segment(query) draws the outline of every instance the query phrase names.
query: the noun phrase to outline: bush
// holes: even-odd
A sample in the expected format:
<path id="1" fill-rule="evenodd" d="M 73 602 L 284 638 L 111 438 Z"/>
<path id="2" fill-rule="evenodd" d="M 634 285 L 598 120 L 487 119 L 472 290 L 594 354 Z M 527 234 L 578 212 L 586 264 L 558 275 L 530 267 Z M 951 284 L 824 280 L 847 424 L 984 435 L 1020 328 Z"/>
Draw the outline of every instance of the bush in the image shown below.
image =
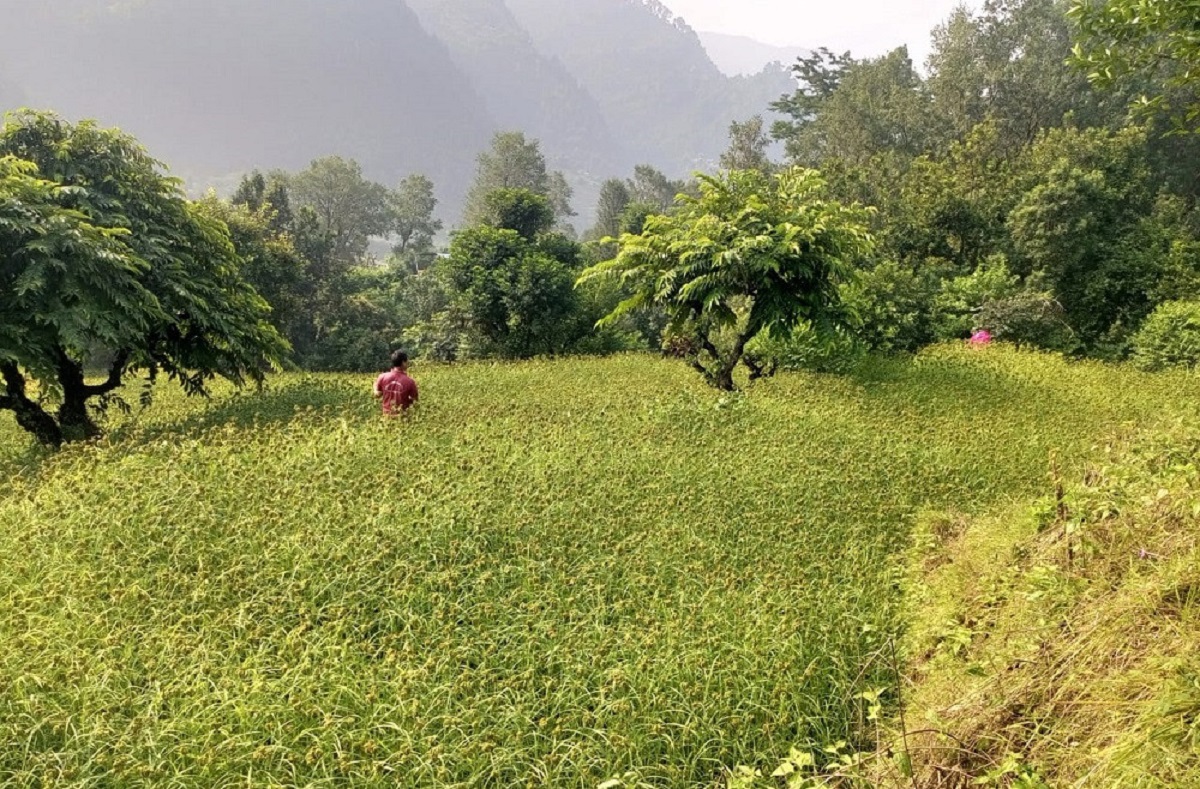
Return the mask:
<path id="1" fill-rule="evenodd" d="M 856 367 L 866 353 L 865 346 L 847 333 L 830 334 L 817 332 L 807 325 L 800 325 L 786 340 L 775 339 L 764 333 L 759 335 L 750 342 L 746 350 L 746 357 L 750 363 L 768 370 L 803 370 L 826 373 L 846 373 Z"/>
<path id="2" fill-rule="evenodd" d="M 937 276 L 928 271 L 916 272 L 893 261 L 887 261 L 868 271 L 861 272 L 855 282 L 843 288 L 843 297 L 846 304 L 860 320 L 860 337 L 870 349 L 883 351 L 914 351 L 934 341 L 932 314 L 933 301 L 938 288 Z"/>
<path id="3" fill-rule="evenodd" d="M 1162 304 L 1149 316 L 1133 340 L 1134 352 L 1133 362 L 1142 370 L 1155 371 L 1176 367 L 1194 368 L 1200 360 L 1200 301 L 1174 301 Z"/>

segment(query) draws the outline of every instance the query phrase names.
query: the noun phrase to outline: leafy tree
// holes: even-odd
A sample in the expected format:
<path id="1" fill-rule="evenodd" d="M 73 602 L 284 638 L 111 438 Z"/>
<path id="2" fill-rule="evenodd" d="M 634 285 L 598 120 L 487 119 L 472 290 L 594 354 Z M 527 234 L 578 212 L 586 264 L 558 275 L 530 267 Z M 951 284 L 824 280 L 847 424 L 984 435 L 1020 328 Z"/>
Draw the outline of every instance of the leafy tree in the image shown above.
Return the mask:
<path id="1" fill-rule="evenodd" d="M 211 194 L 197 204 L 197 209 L 212 220 L 222 222 L 228 229 L 231 242 L 241 263 L 240 273 L 242 277 L 271 307 L 270 321 L 285 338 L 301 337 L 303 324 L 311 314 L 313 290 L 306 277 L 308 263 L 296 249 L 290 233 L 276 229 L 277 214 L 270 200 L 260 202 L 258 210 L 252 210 L 244 203 L 225 203 Z"/>
<path id="2" fill-rule="evenodd" d="M 546 197 L 550 190 L 550 179 L 545 159 L 537 140 L 530 140 L 521 132 L 500 132 L 494 136 L 489 150 L 480 153 L 477 159 L 477 168 L 475 180 L 468 194 L 464 217 L 465 225 L 485 224 L 487 212 L 486 199 L 491 192 L 500 189 L 524 189 Z"/>
<path id="3" fill-rule="evenodd" d="M 569 218 L 577 215 L 571 205 L 574 191 L 562 173 L 554 170 L 549 176 L 546 195 L 557 223 L 560 232 L 573 236 L 575 232 L 574 227 L 569 223 Z"/>
<path id="4" fill-rule="evenodd" d="M 434 184 L 427 176 L 416 174 L 403 179 L 398 188 L 389 194 L 390 220 L 390 232 L 397 238 L 392 250 L 394 254 L 408 262 L 414 270 L 420 270 L 433 261 L 433 239 L 444 224 L 433 216 L 438 202 L 434 194 Z"/>
<path id="5" fill-rule="evenodd" d="M 771 105 L 771 109 L 791 119 L 776 121 L 772 128 L 772 134 L 775 138 L 786 142 L 788 156 L 794 161 L 806 161 L 817 146 L 809 140 L 810 126 L 820 113 L 825 104 L 838 89 L 846 73 L 856 62 L 848 52 L 836 54 L 823 47 L 799 58 L 792 68 L 793 75 L 798 84 L 797 90 L 790 95 L 784 96 Z"/>
<path id="6" fill-rule="evenodd" d="M 0 372 L 6 384 L 0 407 L 16 412 L 19 423 L 48 446 L 100 433 L 88 405 L 111 401 L 129 374 L 145 370 L 151 378 L 163 371 L 192 394 L 204 393 L 207 381 L 218 374 L 239 384 L 282 362 L 288 345 L 268 322 L 269 307 L 244 279 L 226 227 L 183 198 L 177 182 L 160 174 L 158 166 L 130 136 L 86 122 L 74 126 L 51 114 L 26 112 L 10 116 L 0 133 L 0 230 Z M 27 376 L 61 403 L 55 416 L 28 395 Z M 109 360 L 105 381 L 89 383 L 84 365 L 99 352 Z"/>
<path id="7" fill-rule="evenodd" d="M 278 175 L 269 178 L 256 170 L 243 178 L 230 201 L 234 205 L 244 206 L 253 214 L 260 215 L 265 218 L 271 231 L 277 234 L 285 233 L 292 227 L 294 220 L 290 197 L 286 185 Z"/>
<path id="8" fill-rule="evenodd" d="M 849 277 L 854 263 L 869 252 L 872 243 L 864 226 L 866 212 L 824 199 L 824 182 L 817 172 L 795 168 L 773 177 L 758 171 L 732 171 L 718 177 L 700 177 L 699 197 L 682 196 L 674 213 L 650 217 L 642 234 L 622 236 L 618 257 L 585 270 L 580 281 L 586 283 L 599 278 L 619 278 L 633 293 L 604 319 L 607 324 L 640 307 L 659 306 L 667 312 L 672 332 L 686 340 L 684 354 L 712 385 L 728 391 L 734 388 L 733 371 L 742 360 L 748 341 L 763 332 L 784 338 L 803 322 L 824 333 L 844 321 L 838 285 Z"/>
<path id="9" fill-rule="evenodd" d="M 571 266 L 547 252 L 544 246 L 513 229 L 487 226 L 479 226 L 458 232 L 452 240 L 449 257 L 440 263 L 461 313 L 486 344 L 484 349 L 505 356 L 521 358 L 564 351 L 578 337 L 576 296 L 573 289 L 574 271 Z"/>
<path id="10" fill-rule="evenodd" d="M 345 269 L 359 262 L 366 256 L 370 237 L 384 234 L 389 230 L 388 189 L 365 179 L 357 162 L 334 156 L 314 160 L 307 169 L 288 178 L 288 191 L 297 206 L 311 210 L 320 232 L 328 242 L 330 259 Z"/>
<path id="11" fill-rule="evenodd" d="M 939 282 L 933 273 L 927 270 L 915 271 L 891 261 L 885 261 L 874 268 L 860 273 L 853 283 L 843 289 L 843 299 L 857 319 L 859 337 L 871 349 L 885 351 L 915 351 L 934 340 L 933 305 Z"/>
<path id="12" fill-rule="evenodd" d="M 994 122 L 1001 148 L 1010 157 L 1032 142 L 1041 130 L 1062 125 L 1069 115 L 1075 124 L 1094 125 L 1123 121 L 1123 110 L 1113 114 L 1091 89 L 1081 74 L 1066 63 L 1075 37 L 1074 25 L 1066 18 L 1066 0 L 988 0 L 978 15 L 959 8 L 935 33 L 928 85 L 933 102 L 932 117 L 938 121 L 939 149 L 970 132 L 975 126 L 986 121 Z"/>
<path id="13" fill-rule="evenodd" d="M 729 131 L 729 147 L 722 155 L 719 162 L 722 169 L 733 170 L 758 170 L 769 173 L 774 169 L 767 152 L 771 141 L 765 130 L 762 116 L 758 115 L 743 123 L 732 122 Z"/>
<path id="14" fill-rule="evenodd" d="M 526 189 L 498 189 L 488 194 L 485 199 L 485 223 L 496 228 L 516 231 L 521 238 L 532 242 L 541 234 L 550 230 L 554 223 L 554 212 L 547 198 Z"/>
<path id="15" fill-rule="evenodd" d="M 670 179 L 657 169 L 649 165 L 637 165 L 635 169 L 633 178 L 627 182 L 631 202 L 644 204 L 652 207 L 658 213 L 664 212 L 673 205 L 678 195 L 687 191 L 687 185 L 683 182 Z"/>
<path id="16" fill-rule="evenodd" d="M 618 236 L 622 230 L 622 216 L 632 200 L 630 187 L 622 179 L 609 179 L 602 184 L 598 200 L 595 224 L 586 236 L 595 240 Z"/>
<path id="17" fill-rule="evenodd" d="M 1080 40 L 1074 51 L 1074 62 L 1089 72 L 1089 79 L 1098 86 L 1114 87 L 1130 76 L 1140 77 L 1148 85 L 1139 102 L 1145 111 L 1175 111 L 1181 130 L 1196 131 L 1200 126 L 1200 37 L 1197 26 L 1200 10 L 1198 0 L 1073 0 L 1069 14 L 1078 23 Z"/>
<path id="18" fill-rule="evenodd" d="M 1056 130 L 1046 135 L 1023 157 L 1026 183 L 1007 223 L 1017 257 L 1017 273 L 1041 272 L 1081 340 L 1092 349 L 1121 339 L 1111 331 L 1126 332 L 1137 326 L 1152 307 L 1147 296 L 1159 278 L 1162 261 L 1155 255 L 1140 255 L 1139 244 L 1127 245 L 1154 204 L 1145 159 L 1144 135 L 1136 129 L 1114 134 L 1099 130 Z"/>
<path id="19" fill-rule="evenodd" d="M 831 157 L 859 163 L 882 151 L 893 151 L 913 157 L 924 152 L 930 138 L 929 99 L 923 81 L 914 69 L 906 48 L 901 47 L 880 58 L 849 63 L 837 62 L 836 80 L 827 76 L 822 85 L 837 85 L 827 97 L 817 94 L 808 99 L 777 103 L 775 108 L 792 113 L 792 121 L 774 126 L 774 134 L 786 143 L 788 153 L 794 163 L 815 167 Z"/>

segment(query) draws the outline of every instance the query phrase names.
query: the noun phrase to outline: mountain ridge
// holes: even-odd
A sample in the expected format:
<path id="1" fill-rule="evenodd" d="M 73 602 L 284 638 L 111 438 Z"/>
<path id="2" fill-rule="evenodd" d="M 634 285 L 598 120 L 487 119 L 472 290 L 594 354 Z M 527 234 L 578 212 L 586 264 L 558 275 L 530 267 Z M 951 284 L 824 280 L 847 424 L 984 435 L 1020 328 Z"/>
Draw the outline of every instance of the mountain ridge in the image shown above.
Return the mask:
<path id="1" fill-rule="evenodd" d="M 729 123 L 761 112 L 789 87 L 785 72 L 729 79 L 711 62 L 694 30 L 655 0 L 315 0 L 279 0 L 55 0 L 0 0 L 9 33 L 0 49 L 0 99 L 6 109 L 25 103 L 58 111 L 70 120 L 88 117 L 129 130 L 195 190 L 214 185 L 228 189 L 247 169 L 301 169 L 313 158 L 334 154 L 357 158 L 367 176 L 393 186 L 402 176 L 419 171 L 435 180 L 443 218 L 455 220 L 473 176 L 476 158 L 497 131 L 520 130 L 540 140 L 551 166 L 566 171 L 578 190 L 577 208 L 587 222 L 597 185 L 605 178 L 627 174 L 635 163 L 649 163 L 677 177 L 712 165 L 725 144 Z"/>

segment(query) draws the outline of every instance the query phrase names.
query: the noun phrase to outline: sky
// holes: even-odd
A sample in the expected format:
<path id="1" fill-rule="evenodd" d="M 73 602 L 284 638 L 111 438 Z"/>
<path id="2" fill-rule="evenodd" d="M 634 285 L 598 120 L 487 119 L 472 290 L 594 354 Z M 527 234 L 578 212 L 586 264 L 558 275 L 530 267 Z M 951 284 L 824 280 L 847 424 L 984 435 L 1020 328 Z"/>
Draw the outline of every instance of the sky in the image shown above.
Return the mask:
<path id="1" fill-rule="evenodd" d="M 825 47 L 838 52 L 849 50 L 858 58 L 882 54 L 902 44 L 908 44 L 914 63 L 921 66 L 929 53 L 930 32 L 960 4 L 978 8 L 979 2 L 959 0 L 661 0 L 668 8 L 685 19 L 695 30 L 718 32 L 745 36 L 778 46 Z"/>

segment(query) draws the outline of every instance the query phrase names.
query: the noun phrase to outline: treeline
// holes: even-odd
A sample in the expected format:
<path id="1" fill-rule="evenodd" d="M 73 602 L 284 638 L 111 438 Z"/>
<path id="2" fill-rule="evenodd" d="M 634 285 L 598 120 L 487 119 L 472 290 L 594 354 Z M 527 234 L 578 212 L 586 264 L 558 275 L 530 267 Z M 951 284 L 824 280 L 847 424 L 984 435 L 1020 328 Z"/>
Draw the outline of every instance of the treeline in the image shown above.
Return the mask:
<path id="1" fill-rule="evenodd" d="M 1176 335 L 1175 327 L 1200 317 L 1190 303 L 1200 287 L 1200 136 L 1184 133 L 1164 107 L 1187 107 L 1195 84 L 1141 70 L 1087 69 L 1078 12 L 1065 0 L 989 0 L 978 14 L 961 8 L 933 32 L 933 50 L 923 75 L 902 48 L 870 60 L 820 49 L 793 67 L 800 88 L 770 107 L 782 118 L 770 125 L 760 117 L 732 125 L 721 169 L 776 173 L 795 166 L 820 169 L 829 199 L 869 206 L 873 247 L 839 289 L 850 329 L 818 336 L 802 324 L 791 340 L 751 343 L 765 365 L 837 366 L 862 351 L 906 352 L 985 329 L 998 339 L 1110 360 L 1137 356 L 1149 366 L 1172 360 L 1179 349 L 1148 349 Z M 319 187 L 337 184 L 326 159 L 304 173 L 252 176 L 238 193 L 233 223 L 265 228 L 277 251 L 288 247 L 297 260 L 250 276 L 275 307 L 277 324 L 293 343 L 299 365 L 316 369 L 369 369 L 395 344 L 434 359 L 573 353 L 634 348 L 676 349 L 693 341 L 663 332 L 668 316 L 652 304 L 597 334 L 592 326 L 630 295 L 617 283 L 570 286 L 582 270 L 610 259 L 644 230 L 647 218 L 683 210 L 675 196 L 698 190 L 647 166 L 603 184 L 592 226 L 575 240 L 569 189 L 561 174 L 548 172 L 537 142 L 513 132 L 499 135 L 481 158 L 463 224 L 439 255 L 431 183 L 414 176 L 393 193 L 348 174 L 362 212 L 352 223 Z M 368 236 L 386 234 L 397 241 L 387 264 L 361 266 Z M 770 160 L 774 142 L 787 151 L 784 162 Z"/>
<path id="2" fill-rule="evenodd" d="M 876 248 L 844 295 L 861 319 L 861 342 L 875 350 L 910 351 L 937 340 L 965 337 L 977 328 L 1003 339 L 1104 358 L 1125 358 L 1134 349 L 1136 333 L 1160 304 L 1197 298 L 1200 281 L 1200 136 L 1192 133 L 1195 119 L 1159 111 L 1165 106 L 1187 106 L 1196 82 L 1169 78 L 1151 69 L 1124 69 L 1088 62 L 1079 40 L 1112 54 L 1114 49 L 1079 29 L 1078 18 L 1100 13 L 1096 3 L 1069 3 L 1058 0 L 989 0 L 978 14 L 960 9 L 935 31 L 926 77 L 916 70 L 904 48 L 870 60 L 819 50 L 794 66 L 801 89 L 773 105 L 785 117 L 770 130 L 786 147 L 788 163 L 821 168 L 835 197 L 872 206 Z"/>
<path id="3" fill-rule="evenodd" d="M 335 156 L 317 160 L 301 173 L 255 172 L 245 177 L 229 201 L 211 195 L 201 202 L 210 214 L 226 223 L 243 264 L 242 275 L 273 306 L 272 323 L 292 343 L 294 364 L 309 370 L 374 370 L 394 347 L 404 347 L 417 356 L 444 361 L 483 357 L 526 358 L 541 355 L 596 353 L 648 347 L 659 340 L 653 319 L 639 316 L 611 329 L 597 330 L 594 325 L 618 303 L 619 290 L 606 286 L 574 287 L 579 273 L 593 261 L 592 247 L 579 241 L 572 225 L 571 190 L 561 172 L 549 171 L 537 141 L 512 132 L 497 134 L 490 149 L 479 156 L 476 180 L 469 194 L 462 228 L 456 229 L 445 248 L 439 246 L 443 224 L 435 218 L 434 184 L 422 175 L 409 176 L 394 189 L 366 180 L 356 163 Z M 643 216 L 667 210 L 681 186 L 650 166 L 642 166 L 630 178 L 626 192 L 637 199 L 621 212 L 631 230 Z M 372 252 L 372 242 L 387 238 L 392 250 L 381 260 Z"/>

